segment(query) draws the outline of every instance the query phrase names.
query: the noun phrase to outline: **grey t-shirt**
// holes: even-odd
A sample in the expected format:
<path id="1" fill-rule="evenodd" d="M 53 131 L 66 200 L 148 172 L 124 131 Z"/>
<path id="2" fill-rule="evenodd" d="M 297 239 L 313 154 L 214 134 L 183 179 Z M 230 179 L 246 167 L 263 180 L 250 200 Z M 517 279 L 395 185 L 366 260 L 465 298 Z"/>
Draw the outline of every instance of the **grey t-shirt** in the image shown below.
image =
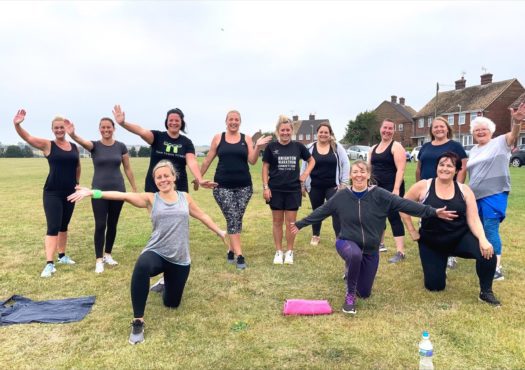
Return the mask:
<path id="1" fill-rule="evenodd" d="M 152 222 L 153 229 L 152 234 L 146 246 L 142 252 L 151 251 L 156 253 L 171 263 L 182 265 L 189 265 L 191 262 L 189 250 L 189 205 L 183 192 L 177 191 L 178 199 L 175 203 L 169 203 L 163 200 L 158 193 L 154 193 L 154 199 L 150 217 Z"/>
<path id="2" fill-rule="evenodd" d="M 480 199 L 492 195 L 510 191 L 511 187 L 510 180 L 509 164 L 511 149 L 507 143 L 505 135 L 501 135 L 492 139 L 486 144 L 482 146 L 477 145 L 472 148 L 469 154 L 469 158 L 467 164 L 467 168 L 469 175 L 469 185 L 474 193 L 476 199 Z"/>
<path id="3" fill-rule="evenodd" d="M 99 141 L 92 141 L 93 147 L 91 154 L 94 167 L 94 174 L 91 187 L 102 190 L 125 191 L 124 179 L 120 170 L 120 166 L 122 162 L 122 156 L 128 153 L 126 146 L 122 143 L 116 140 L 111 146 L 104 145 Z"/>

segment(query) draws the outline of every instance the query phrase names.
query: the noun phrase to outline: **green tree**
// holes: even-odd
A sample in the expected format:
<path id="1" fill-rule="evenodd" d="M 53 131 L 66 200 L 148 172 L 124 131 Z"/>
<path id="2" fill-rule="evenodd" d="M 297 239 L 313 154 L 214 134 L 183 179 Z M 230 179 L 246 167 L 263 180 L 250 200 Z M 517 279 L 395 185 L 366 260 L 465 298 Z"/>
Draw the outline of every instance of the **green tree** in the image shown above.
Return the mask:
<path id="1" fill-rule="evenodd" d="M 151 150 L 150 147 L 141 146 L 138 152 L 138 157 L 149 157 L 150 155 Z"/>
<path id="2" fill-rule="evenodd" d="M 31 158 L 34 157 L 33 151 L 32 150 L 30 146 L 26 145 L 25 145 L 23 149 L 22 148 L 23 157 L 27 158 Z"/>
<path id="3" fill-rule="evenodd" d="M 129 151 L 129 156 L 132 157 L 137 157 L 137 152 L 134 146 L 133 145 Z"/>
<path id="4" fill-rule="evenodd" d="M 374 112 L 365 111 L 358 114 L 354 120 L 350 120 L 347 126 L 345 135 L 341 142 L 349 144 L 355 144 L 370 145 L 378 142 L 380 137 L 379 134 L 378 120 Z"/>
<path id="5" fill-rule="evenodd" d="M 5 157 L 8 158 L 20 158 L 24 157 L 24 154 L 22 150 L 19 146 L 15 145 L 9 145 L 6 149 L 5 153 Z"/>

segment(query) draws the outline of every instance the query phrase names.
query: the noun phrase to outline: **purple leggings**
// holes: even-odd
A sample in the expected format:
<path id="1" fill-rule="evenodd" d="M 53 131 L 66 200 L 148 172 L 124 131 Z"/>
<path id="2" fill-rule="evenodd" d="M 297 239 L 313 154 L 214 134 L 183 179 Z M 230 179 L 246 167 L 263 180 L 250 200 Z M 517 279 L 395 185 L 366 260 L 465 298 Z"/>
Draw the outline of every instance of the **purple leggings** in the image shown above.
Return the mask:
<path id="1" fill-rule="evenodd" d="M 379 253 L 371 254 L 363 254 L 361 249 L 355 242 L 347 240 L 337 239 L 336 242 L 336 249 L 339 254 L 345 261 L 347 269 L 347 292 L 353 295 L 357 294 L 360 298 L 368 298 L 371 294 L 372 288 L 379 264 Z"/>

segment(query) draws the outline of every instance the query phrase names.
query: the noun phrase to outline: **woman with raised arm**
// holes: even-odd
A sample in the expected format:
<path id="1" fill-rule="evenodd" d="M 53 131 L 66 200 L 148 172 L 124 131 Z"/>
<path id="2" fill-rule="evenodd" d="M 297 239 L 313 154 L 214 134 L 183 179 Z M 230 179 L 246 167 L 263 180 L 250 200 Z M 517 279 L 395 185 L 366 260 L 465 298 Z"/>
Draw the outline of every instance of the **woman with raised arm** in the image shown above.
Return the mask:
<path id="1" fill-rule="evenodd" d="M 311 172 L 309 177 L 305 180 L 305 187 L 310 199 L 312 209 L 315 210 L 334 195 L 338 189 L 348 186 L 350 164 L 347 153 L 341 145 L 337 143 L 332 129 L 329 122 L 321 122 L 317 128 L 317 140 L 306 147 L 312 155 L 315 161 L 315 165 Z M 322 223 L 312 224 L 312 235 L 310 243 L 313 246 L 317 246 L 320 241 L 320 235 Z M 332 224 L 336 238 L 340 230 L 340 222 L 335 214 L 332 218 Z M 309 162 L 302 161 L 301 174 L 305 171 Z"/>
<path id="2" fill-rule="evenodd" d="M 494 306 L 501 305 L 492 292 L 492 285 L 496 264 L 493 247 L 486 237 L 479 217 L 474 194 L 470 188 L 454 179 L 462 168 L 462 160 L 455 152 L 445 152 L 437 158 L 436 178 L 419 181 L 410 188 L 404 198 L 434 207 L 445 207 L 450 210 L 457 212 L 458 218 L 451 220 L 429 219 L 422 219 L 420 230 L 416 232 L 409 215 L 403 215 L 406 225 L 413 239 L 418 241 L 421 262 L 423 270 L 425 288 L 431 291 L 440 291 L 445 289 L 447 277 L 446 272 L 448 256 L 454 256 L 476 260 L 476 271 L 478 276 L 480 288 L 479 300 Z"/>
<path id="3" fill-rule="evenodd" d="M 294 235 L 303 227 L 319 222 L 335 214 L 340 218 L 341 230 L 335 244 L 337 252 L 344 260 L 348 270 L 347 275 L 347 291 L 342 309 L 344 313 L 355 314 L 357 297 L 366 298 L 370 296 L 379 264 L 379 242 L 389 214 L 394 211 L 406 213 L 423 217 L 437 217 L 445 219 L 451 219 L 455 217 L 455 212 L 448 211 L 444 208 L 437 209 L 404 199 L 382 188 L 370 185 L 371 172 L 368 163 L 361 160 L 358 160 L 351 164 L 350 173 L 351 186 L 339 191 L 323 205 L 308 216 L 292 225 L 291 231 Z"/>
<path id="4" fill-rule="evenodd" d="M 518 137 L 522 126 L 525 122 L 525 102 L 516 109 L 511 109 L 512 125 L 512 131 L 492 139 L 492 135 L 495 131 L 495 123 L 485 117 L 477 117 L 471 123 L 471 132 L 477 145 L 471 149 L 467 165 L 470 186 L 475 196 L 480 216 L 487 238 L 493 246 L 497 257 L 497 265 L 493 280 L 503 280 L 504 276 L 501 266 L 502 243 L 499 231 L 499 226 L 506 216 L 508 197 L 511 187 L 510 178 L 509 163 L 511 152 L 511 148 L 515 143 Z"/>
<path id="5" fill-rule="evenodd" d="M 29 134 L 21 125 L 26 116 L 26 111 L 22 109 L 17 112 L 13 120 L 15 129 L 21 138 L 32 146 L 42 151 L 49 164 L 49 173 L 43 191 L 43 202 L 47 225 L 47 230 L 45 240 L 45 250 L 46 264 L 40 277 L 51 277 L 56 271 L 54 260 L 55 251 L 58 253 L 58 264 L 71 265 L 75 263 L 66 253 L 68 227 L 75 206 L 67 201 L 67 196 L 73 193 L 76 185 L 80 178 L 80 168 L 79 153 L 76 145 L 66 140 L 65 119 L 57 116 L 53 119 L 51 127 L 55 139 L 51 140 L 35 137 Z"/>
<path id="6" fill-rule="evenodd" d="M 263 184 L 263 196 L 272 211 L 272 230 L 276 251 L 273 262 L 275 264 L 294 264 L 293 251 L 295 236 L 291 231 L 291 226 L 296 220 L 297 212 L 301 205 L 302 195 L 306 192 L 304 183 L 315 165 L 315 161 L 305 146 L 301 143 L 292 140 L 293 127 L 292 122 L 288 117 L 280 115 L 276 128 L 276 134 L 279 141 L 269 143 L 265 149 L 263 156 L 262 178 Z M 285 222 L 285 235 L 287 247 L 286 253 L 282 252 L 283 226 Z M 308 163 L 304 172 L 300 174 L 300 159 Z"/>
<path id="7" fill-rule="evenodd" d="M 179 177 L 177 180 L 177 189 L 181 191 L 188 192 L 188 182 L 186 169 L 186 165 L 188 166 L 193 175 L 200 185 L 206 188 L 213 188 L 216 184 L 210 181 L 203 180 L 199 168 L 195 155 L 194 145 L 190 139 L 181 133 L 186 131 L 186 125 L 183 112 L 178 108 L 172 109 L 167 112 L 164 124 L 167 131 L 148 130 L 142 127 L 137 124 L 126 122 L 124 112 L 119 105 L 114 105 L 113 114 L 116 122 L 125 129 L 139 136 L 147 143 L 151 146 L 150 162 L 145 181 L 145 192 L 154 192 L 158 191 L 154 181 L 152 179 L 152 171 L 154 167 L 160 160 L 165 159 L 171 161 Z"/>
<path id="8" fill-rule="evenodd" d="M 177 308 L 180 304 L 187 279 L 189 275 L 191 262 L 189 250 L 189 216 L 196 218 L 225 241 L 226 232 L 219 229 L 210 217 L 201 210 L 193 199 L 187 193 L 175 190 L 175 186 L 177 174 L 172 163 L 166 160 L 160 160 L 152 170 L 152 175 L 159 191 L 154 193 L 127 193 L 115 191 L 104 191 L 78 187 L 76 192 L 67 198 L 73 203 L 90 196 L 94 199 L 101 199 L 125 201 L 138 208 L 147 208 L 152 221 L 153 229 L 150 239 L 136 262 L 131 281 L 131 297 L 134 315 L 129 343 L 136 344 L 144 342 L 144 313 L 149 290 L 149 278 L 164 272 L 165 286 L 163 293 L 163 302 L 166 307 Z"/>
<path id="9" fill-rule="evenodd" d="M 213 190 L 214 197 L 226 220 L 230 244 L 227 254 L 227 263 L 234 263 L 237 255 L 236 265 L 238 269 L 246 268 L 245 259 L 242 252 L 240 235 L 242 230 L 242 220 L 249 201 L 253 193 L 252 181 L 248 164 L 256 165 L 261 148 L 271 140 L 271 136 L 263 136 L 258 139 L 254 147 L 251 137 L 240 132 L 241 116 L 237 110 L 227 112 L 226 121 L 226 131 L 215 135 L 211 143 L 210 149 L 201 166 L 201 174 L 204 175 L 217 155 L 219 159 L 215 174 L 214 182 L 218 184 Z"/>
<path id="10" fill-rule="evenodd" d="M 378 186 L 387 190 L 398 196 L 403 197 L 405 190 L 404 177 L 404 173 L 406 165 L 406 153 L 404 147 L 398 142 L 394 140 L 395 124 L 391 119 L 385 119 L 382 123 L 380 128 L 381 142 L 371 148 L 368 158 L 372 171 L 372 178 Z M 405 247 L 404 238 L 405 232 L 399 212 L 393 211 L 388 217 L 391 227 L 396 247 L 396 252 L 394 256 L 387 261 L 390 263 L 397 263 L 405 259 Z M 379 246 L 379 251 L 382 252 L 387 250 L 384 244 L 384 231 Z"/>
<path id="11" fill-rule="evenodd" d="M 100 120 L 99 129 L 102 139 L 95 141 L 86 140 L 77 135 L 73 122 L 65 121 L 66 130 L 71 138 L 91 153 L 94 169 L 94 173 L 91 187 L 105 191 L 112 190 L 125 192 L 124 180 L 120 168 L 121 163 L 133 192 L 137 192 L 134 175 L 130 165 L 129 155 L 125 144 L 114 139 L 115 124 L 111 118 L 105 117 Z M 111 254 L 116 236 L 118 220 L 123 206 L 123 201 L 109 200 L 91 200 L 95 223 L 94 241 L 96 260 L 95 273 L 99 274 L 104 271 L 104 264 L 116 265 L 119 263 L 113 259 Z"/>

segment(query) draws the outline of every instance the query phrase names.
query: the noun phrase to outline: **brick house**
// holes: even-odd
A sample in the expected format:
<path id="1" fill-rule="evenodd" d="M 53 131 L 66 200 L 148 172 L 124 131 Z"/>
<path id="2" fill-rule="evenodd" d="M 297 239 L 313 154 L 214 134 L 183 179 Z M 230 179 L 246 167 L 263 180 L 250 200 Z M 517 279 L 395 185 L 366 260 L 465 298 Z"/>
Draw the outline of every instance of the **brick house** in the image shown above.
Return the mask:
<path id="1" fill-rule="evenodd" d="M 328 119 L 316 119 L 314 114 L 310 114 L 308 120 L 299 120 L 299 116 L 295 114 L 292 118 L 293 124 L 293 131 L 292 140 L 300 142 L 306 145 L 313 142 L 313 141 L 317 140 L 317 128 L 322 122 L 326 122 L 330 123 Z"/>
<path id="2" fill-rule="evenodd" d="M 435 114 L 446 118 L 453 131 L 453 138 L 465 145 L 474 144 L 470 130 L 470 122 L 478 115 L 490 118 L 496 125 L 495 137 L 511 130 L 511 123 L 509 106 L 514 103 L 519 96 L 524 93 L 525 89 L 516 78 L 497 82 L 492 81 L 493 74 L 488 73 L 481 75 L 480 85 L 466 87 L 466 81 L 463 77 L 455 82 L 455 90 L 440 92 L 434 97 L 418 112 L 413 117 L 414 123 L 411 137 L 413 145 L 420 145 L 429 139 L 429 129 Z"/>
<path id="3" fill-rule="evenodd" d="M 390 101 L 384 101 L 373 111 L 375 114 L 379 123 L 380 123 L 385 119 L 391 119 L 395 124 L 395 129 L 394 140 L 398 141 L 405 147 L 409 147 L 413 145 L 411 137 L 413 130 L 414 122 L 413 117 L 417 112 L 411 107 L 405 104 L 405 98 L 401 97 L 399 98 L 399 102 L 397 102 L 397 96 L 392 95 Z"/>

